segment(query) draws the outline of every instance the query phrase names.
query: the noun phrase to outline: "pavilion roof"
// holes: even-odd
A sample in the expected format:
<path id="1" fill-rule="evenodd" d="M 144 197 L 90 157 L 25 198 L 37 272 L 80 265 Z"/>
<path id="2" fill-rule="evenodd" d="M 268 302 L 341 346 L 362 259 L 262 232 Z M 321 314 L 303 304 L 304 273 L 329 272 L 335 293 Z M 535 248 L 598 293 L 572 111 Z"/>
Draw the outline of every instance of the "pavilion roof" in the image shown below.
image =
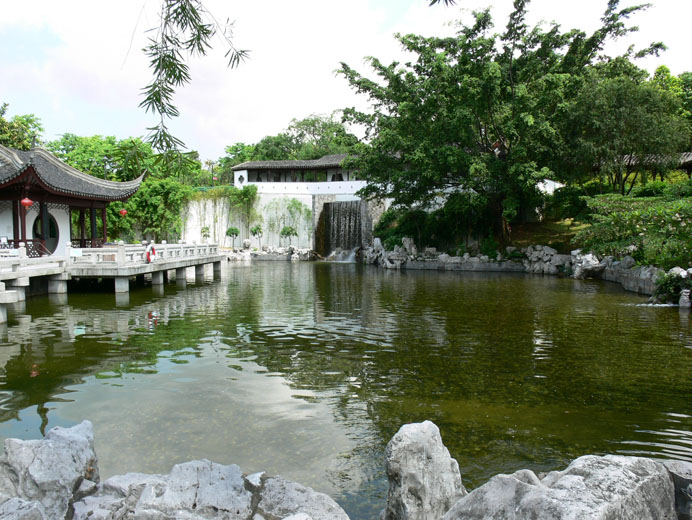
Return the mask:
<path id="1" fill-rule="evenodd" d="M 330 168 L 338 168 L 347 156 L 347 154 L 337 154 L 335 155 L 328 155 L 316 160 L 297 160 L 251 161 L 242 163 L 231 168 L 233 171 L 246 170 L 318 170 Z"/>
<path id="2" fill-rule="evenodd" d="M 628 155 L 624 156 L 624 162 L 627 166 L 652 165 L 656 165 L 661 164 L 672 167 L 689 167 L 692 163 L 692 152 L 686 152 L 682 153 L 679 153 L 667 155 L 653 154 L 642 156 Z"/>
<path id="3" fill-rule="evenodd" d="M 110 201 L 127 199 L 137 191 L 143 179 L 143 175 L 134 180 L 126 182 L 116 182 L 98 178 L 80 171 L 61 161 L 45 149 L 38 147 L 34 148 L 30 151 L 22 151 L 5 147 L 0 144 L 0 188 L 10 183 L 32 168 L 36 176 L 47 188 L 57 193 L 75 197 Z"/>

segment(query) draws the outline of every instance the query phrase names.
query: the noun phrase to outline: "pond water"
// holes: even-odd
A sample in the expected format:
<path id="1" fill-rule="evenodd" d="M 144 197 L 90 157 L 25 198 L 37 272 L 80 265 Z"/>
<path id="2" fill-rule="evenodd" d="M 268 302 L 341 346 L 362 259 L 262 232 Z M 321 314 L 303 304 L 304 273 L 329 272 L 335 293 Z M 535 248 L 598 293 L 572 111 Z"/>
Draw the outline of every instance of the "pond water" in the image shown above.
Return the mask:
<path id="1" fill-rule="evenodd" d="M 607 283 L 524 275 L 427 272 L 392 272 L 351 264 L 266 262 L 247 266 L 225 266 L 221 279 L 178 290 L 173 283 L 157 294 L 148 286 L 133 291 L 125 304 L 109 293 L 70 293 L 66 301 L 36 296 L 15 312 L 0 337 L 0 437 L 36 438 L 55 425 L 72 425 L 88 417 L 94 424 L 102 478 L 129 471 L 167 473 L 173 464 L 200 457 L 239 466 L 246 472 L 265 470 L 333 495 L 354 520 L 375 518 L 386 496 L 383 453 L 387 442 L 403 423 L 431 419 L 441 428 L 443 440 L 459 463 L 466 487 L 477 487 L 494 474 L 528 467 L 538 472 L 564 467 L 571 459 L 587 453 L 617 453 L 692 460 L 692 336 L 689 313 L 676 308 L 644 305 L 646 299 Z"/>

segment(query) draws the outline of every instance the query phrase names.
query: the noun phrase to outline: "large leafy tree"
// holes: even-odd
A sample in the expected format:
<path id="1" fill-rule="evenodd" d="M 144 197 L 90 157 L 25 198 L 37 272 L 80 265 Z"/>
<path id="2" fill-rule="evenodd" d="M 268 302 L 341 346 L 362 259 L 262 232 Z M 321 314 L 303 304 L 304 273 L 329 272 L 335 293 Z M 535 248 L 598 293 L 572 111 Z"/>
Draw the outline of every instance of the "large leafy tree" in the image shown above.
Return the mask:
<path id="1" fill-rule="evenodd" d="M 639 175 L 647 171 L 664 171 L 677 164 L 675 155 L 688 145 L 690 137 L 689 125 L 682 112 L 679 99 L 671 89 L 660 87 L 660 75 L 652 81 L 641 81 L 630 75 L 612 75 L 595 68 L 588 76 L 578 94 L 570 104 L 563 117 L 563 133 L 567 146 L 561 158 L 566 158 L 570 164 L 564 164 L 565 171 L 572 167 L 582 177 L 594 171 L 605 177 L 613 189 L 624 195 L 630 191 Z"/>
<path id="2" fill-rule="evenodd" d="M 358 141 L 357 137 L 348 131 L 335 113 L 328 116 L 314 114 L 300 120 L 293 119 L 286 130 L 274 136 L 267 136 L 254 145 L 239 143 L 226 147 L 226 156 L 219 159 L 219 163 L 225 171 L 238 164 L 248 161 L 287 160 L 301 159 L 306 160 L 319 158 L 327 155 L 348 153 L 353 151 Z"/>
<path id="3" fill-rule="evenodd" d="M 626 26 L 626 20 L 645 6 L 637 6 L 620 9 L 618 0 L 609 0 L 600 28 L 590 35 L 578 30 L 562 32 L 558 25 L 529 27 L 525 22 L 528 0 L 515 0 L 513 12 L 504 33 L 493 33 L 489 11 L 478 12 L 472 25 L 461 25 L 455 37 L 442 38 L 411 35 L 397 36 L 403 47 L 415 57 L 411 62 L 385 64 L 375 58 L 368 59 L 377 76 L 375 80 L 365 77 L 343 62 L 340 71 L 355 90 L 369 97 L 374 110 L 368 113 L 351 108 L 345 112 L 347 121 L 364 125 L 368 142 L 359 148 L 357 157 L 351 163 L 369 183 L 362 193 L 366 197 L 392 198 L 395 204 L 410 206 L 432 201 L 451 191 L 472 194 L 474 198 L 482 197 L 494 216 L 494 233 L 506 238 L 508 221 L 515 217 L 523 202 L 534 196 L 538 180 L 555 175 L 556 156 L 565 148 L 560 121 L 564 107 L 583 88 L 587 71 L 595 64 L 610 60 L 602 51 L 607 40 L 622 37 L 635 29 Z M 635 54 L 631 49 L 626 58 L 655 53 L 663 46 L 655 44 Z"/>
<path id="4" fill-rule="evenodd" d="M 326 155 L 347 153 L 352 150 L 359 139 L 347 130 L 342 122 L 338 120 L 336 113 L 328 116 L 314 114 L 301 120 L 292 120 L 287 130 L 287 134 L 291 136 L 296 145 L 297 149 L 295 153 L 296 159 L 317 159 Z"/>
<path id="5" fill-rule="evenodd" d="M 31 149 L 32 145 L 40 143 L 40 140 L 43 129 L 40 119 L 33 114 L 17 115 L 8 120 L 5 116 L 9 107 L 8 103 L 2 103 L 0 106 L 0 144 L 9 147 L 21 150 L 27 150 Z"/>

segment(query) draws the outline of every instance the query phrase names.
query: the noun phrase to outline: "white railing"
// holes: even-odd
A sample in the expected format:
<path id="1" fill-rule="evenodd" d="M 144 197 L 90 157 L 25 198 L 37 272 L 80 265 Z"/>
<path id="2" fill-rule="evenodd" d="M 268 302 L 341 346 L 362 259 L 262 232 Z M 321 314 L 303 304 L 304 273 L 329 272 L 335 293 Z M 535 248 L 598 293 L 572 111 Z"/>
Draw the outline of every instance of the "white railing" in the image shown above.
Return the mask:
<path id="1" fill-rule="evenodd" d="M 257 187 L 259 194 L 279 194 L 292 195 L 296 194 L 315 195 L 329 194 L 344 195 L 353 195 L 359 190 L 366 186 L 366 181 L 341 181 L 319 182 L 256 182 L 245 182 L 244 185 L 253 185 Z M 242 187 L 243 185 L 236 185 Z"/>
<path id="2" fill-rule="evenodd" d="M 27 247 L 22 241 L 17 249 L 4 249 L 0 250 L 0 272 L 18 272 L 25 268 L 30 269 L 40 267 L 58 267 L 63 268 L 67 265 L 68 257 L 56 256 L 29 257 L 27 253 Z"/>
<path id="3" fill-rule="evenodd" d="M 120 243 L 116 246 L 105 246 L 101 248 L 68 248 L 69 264 L 77 266 L 106 264 L 112 266 L 143 264 L 147 263 L 147 245 L 141 245 Z M 152 245 L 155 253 L 153 262 L 157 263 L 174 260 L 201 258 L 218 255 L 219 251 L 218 244 L 172 244 L 163 243 Z"/>

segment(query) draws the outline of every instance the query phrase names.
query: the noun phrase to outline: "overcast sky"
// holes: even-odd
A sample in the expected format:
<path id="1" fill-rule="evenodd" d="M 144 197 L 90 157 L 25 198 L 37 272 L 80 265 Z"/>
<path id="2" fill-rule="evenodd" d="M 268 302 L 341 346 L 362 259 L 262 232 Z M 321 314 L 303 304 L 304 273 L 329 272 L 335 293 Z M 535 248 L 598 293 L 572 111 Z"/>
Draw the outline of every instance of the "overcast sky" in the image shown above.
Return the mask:
<path id="1" fill-rule="evenodd" d="M 225 146 L 238 142 L 253 143 L 284 130 L 293 118 L 301 119 L 311 114 L 327 114 L 350 105 L 366 106 L 335 71 L 342 61 L 361 71 L 367 71 L 362 58 L 373 55 L 387 62 L 401 57 L 394 32 L 439 35 L 452 32 L 449 21 L 468 18 L 472 10 L 492 5 L 498 29 L 504 26 L 512 0 L 457 0 L 457 7 L 429 6 L 427 0 L 205 0 L 205 4 L 219 21 L 235 20 L 234 41 L 238 47 L 251 50 L 250 59 L 236 69 L 227 69 L 220 41 L 215 52 L 192 63 L 192 84 L 177 93 L 175 100 L 182 114 L 170 127 L 191 148 L 199 151 L 202 159 L 215 159 L 223 155 Z M 146 43 L 146 30 L 156 26 L 160 0 L 23 0 L 19 2 L 3 2 L 0 20 L 0 102 L 10 103 L 8 116 L 31 113 L 41 118 L 49 141 L 66 132 L 82 135 L 114 135 L 119 138 L 144 135 L 153 121 L 139 108 L 140 90 L 151 78 L 142 49 Z M 641 29 L 627 41 L 641 47 L 653 41 L 663 41 L 670 49 L 659 58 L 640 62 L 648 71 L 666 63 L 675 75 L 692 69 L 688 25 L 692 17 L 692 0 L 650 0 L 654 7 L 632 19 Z M 607 0 L 533 0 L 529 22 L 556 21 L 566 29 L 575 27 L 591 30 L 597 27 Z M 632 5 L 632 0 L 623 0 L 622 5 Z"/>

